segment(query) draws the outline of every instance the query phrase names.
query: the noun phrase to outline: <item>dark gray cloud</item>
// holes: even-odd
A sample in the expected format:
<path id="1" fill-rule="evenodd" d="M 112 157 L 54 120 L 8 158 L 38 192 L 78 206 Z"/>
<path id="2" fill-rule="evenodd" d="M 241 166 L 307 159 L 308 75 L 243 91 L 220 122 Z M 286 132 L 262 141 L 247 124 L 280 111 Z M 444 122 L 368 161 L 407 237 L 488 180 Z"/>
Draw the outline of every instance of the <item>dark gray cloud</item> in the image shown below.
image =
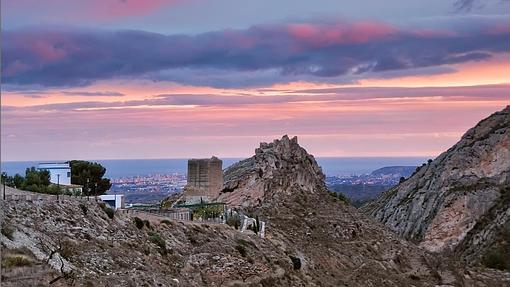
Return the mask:
<path id="1" fill-rule="evenodd" d="M 484 61 L 496 53 L 510 51 L 510 22 L 493 24 L 470 23 L 456 30 L 404 30 L 378 23 L 308 23 L 256 26 L 242 30 L 228 30 L 192 35 L 165 35 L 140 31 L 118 31 L 114 32 L 92 31 L 19 30 L 3 32 L 2 74 L 5 83 L 18 86 L 37 85 L 45 87 L 58 86 L 84 86 L 99 80 L 130 77 L 144 78 L 159 81 L 169 81 L 200 85 L 214 85 L 215 73 L 206 74 L 211 70 L 234 77 L 236 83 L 265 82 L 269 77 L 277 81 L 333 79 L 342 76 L 401 71 L 405 74 L 412 74 L 418 69 L 472 61 Z"/>
<path id="2" fill-rule="evenodd" d="M 479 10 L 484 8 L 487 4 L 487 2 L 500 2 L 498 3 L 505 2 L 509 2 L 509 0 L 499 0 L 495 1 L 479 0 L 456 0 L 454 3 L 454 7 L 457 12 L 469 12 L 473 10 Z"/>

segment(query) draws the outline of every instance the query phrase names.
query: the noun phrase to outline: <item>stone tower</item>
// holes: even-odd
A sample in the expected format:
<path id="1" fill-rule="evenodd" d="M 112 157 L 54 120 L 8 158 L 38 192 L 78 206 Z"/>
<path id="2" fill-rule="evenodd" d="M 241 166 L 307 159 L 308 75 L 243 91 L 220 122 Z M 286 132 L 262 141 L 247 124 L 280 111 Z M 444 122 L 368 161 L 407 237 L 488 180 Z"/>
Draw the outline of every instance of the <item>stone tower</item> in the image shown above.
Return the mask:
<path id="1" fill-rule="evenodd" d="M 223 184 L 222 161 L 214 156 L 209 159 L 192 159 L 188 160 L 188 165 L 187 184 L 184 188 L 184 195 L 186 198 L 186 203 L 189 204 L 199 203 L 201 201 L 208 202 L 218 197 L 222 188 Z"/>

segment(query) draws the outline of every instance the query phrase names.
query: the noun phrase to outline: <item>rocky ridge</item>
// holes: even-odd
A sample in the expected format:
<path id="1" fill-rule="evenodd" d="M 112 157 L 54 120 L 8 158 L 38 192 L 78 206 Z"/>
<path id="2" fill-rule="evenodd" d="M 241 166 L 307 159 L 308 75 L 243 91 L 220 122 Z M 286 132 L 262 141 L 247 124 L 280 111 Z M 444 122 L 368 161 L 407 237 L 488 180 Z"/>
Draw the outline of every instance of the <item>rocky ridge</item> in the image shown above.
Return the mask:
<path id="1" fill-rule="evenodd" d="M 501 240 L 505 241 L 502 236 L 510 231 L 510 200 L 508 200 L 510 191 L 510 106 L 485 119 L 464 134 L 458 143 L 432 161 L 419 168 L 415 174 L 396 187 L 381 195 L 376 201 L 364 206 L 361 210 L 384 224 L 401 236 L 418 243 L 427 250 L 437 252 L 458 252 L 469 264 L 477 264 L 488 250 Z"/>
<path id="2" fill-rule="evenodd" d="M 217 200 L 227 203 L 230 206 L 246 207 L 258 205 L 269 200 L 277 200 L 283 197 L 288 196 L 294 187 L 309 193 L 314 193 L 318 190 L 326 190 L 324 182 L 325 176 L 312 155 L 308 154 L 297 142 L 297 137 L 289 138 L 286 134 L 281 140 L 277 139 L 270 143 L 261 143 L 259 148 L 255 149 L 255 155 L 247 159 L 241 161 L 231 166 L 224 171 L 224 187 L 219 197 Z"/>
<path id="3" fill-rule="evenodd" d="M 324 175 L 312 155 L 298 145 L 297 138 L 290 139 L 285 135 L 281 140 L 276 140 L 271 143 L 262 143 L 253 156 L 225 170 L 225 187 L 220 199 L 224 199 L 231 204 L 237 204 L 240 209 L 260 215 L 268 224 L 267 229 L 271 239 L 286 247 L 286 253 L 298 258 L 302 264 L 301 274 L 311 279 L 314 284 L 340 286 L 346 285 L 363 286 L 422 286 L 442 284 L 478 284 L 483 285 L 492 280 L 485 276 L 484 283 L 473 279 L 482 273 L 469 271 L 456 262 L 440 256 L 431 256 L 414 245 L 399 238 L 339 199 L 331 196 L 324 183 Z M 503 284 L 497 280 L 490 283 L 497 285 Z"/>

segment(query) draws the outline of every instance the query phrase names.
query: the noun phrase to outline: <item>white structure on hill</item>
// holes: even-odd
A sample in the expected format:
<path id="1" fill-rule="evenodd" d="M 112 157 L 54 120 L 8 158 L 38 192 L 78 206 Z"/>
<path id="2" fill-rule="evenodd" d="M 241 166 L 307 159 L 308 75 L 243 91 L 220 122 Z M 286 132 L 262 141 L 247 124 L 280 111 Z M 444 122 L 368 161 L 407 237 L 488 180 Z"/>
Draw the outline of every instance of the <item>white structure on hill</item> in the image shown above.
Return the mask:
<path id="1" fill-rule="evenodd" d="M 125 208 L 125 206 L 124 195 L 99 195 L 100 199 L 111 207 L 115 209 Z"/>
<path id="2" fill-rule="evenodd" d="M 50 172 L 50 182 L 56 184 L 67 185 L 71 185 L 71 170 L 70 163 L 68 162 L 61 162 L 59 163 L 42 163 L 38 164 L 38 170 L 46 170 Z"/>

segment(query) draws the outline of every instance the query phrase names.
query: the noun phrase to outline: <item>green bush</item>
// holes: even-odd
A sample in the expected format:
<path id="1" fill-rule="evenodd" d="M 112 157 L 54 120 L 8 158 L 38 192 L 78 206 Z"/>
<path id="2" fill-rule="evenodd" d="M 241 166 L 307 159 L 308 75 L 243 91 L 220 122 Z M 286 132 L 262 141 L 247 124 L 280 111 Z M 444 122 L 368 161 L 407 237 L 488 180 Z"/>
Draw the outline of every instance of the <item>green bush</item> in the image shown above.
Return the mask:
<path id="1" fill-rule="evenodd" d="M 112 208 L 107 207 L 105 208 L 104 209 L 104 210 L 107 215 L 110 219 L 113 219 L 114 217 L 115 212 L 114 211 Z"/>
<path id="2" fill-rule="evenodd" d="M 115 211 L 111 208 L 105 203 L 104 202 L 100 202 L 99 205 L 101 208 L 107 215 L 110 219 L 113 219 L 114 217 Z"/>
<path id="3" fill-rule="evenodd" d="M 503 248 L 497 248 L 488 252 L 483 258 L 483 264 L 487 267 L 501 270 L 505 270 L 510 271 L 510 263 L 507 257 L 508 255 Z"/>
<path id="4" fill-rule="evenodd" d="M 10 240 L 13 240 L 13 235 L 14 231 L 13 228 L 8 225 L 4 222 L 1 229 L 1 233 Z"/>
<path id="5" fill-rule="evenodd" d="M 242 255 L 240 256 L 246 257 L 247 253 L 247 251 L 244 245 L 238 244 L 239 245 L 236 245 L 235 249 Z"/>
<path id="6" fill-rule="evenodd" d="M 166 251 L 166 243 L 157 232 L 152 232 L 152 231 L 148 233 L 149 237 L 149 240 L 153 243 L 157 245 L 160 249 Z"/>
<path id="7" fill-rule="evenodd" d="M 172 222 L 170 220 L 164 219 L 160 221 L 160 223 L 168 225 L 172 225 Z"/>
<path id="8" fill-rule="evenodd" d="M 133 220 L 135 224 L 135 225 L 138 229 L 142 229 L 144 226 L 144 221 L 142 220 L 138 217 L 134 217 Z"/>
<path id="9" fill-rule="evenodd" d="M 23 256 L 17 255 L 13 255 L 15 256 L 6 256 L 2 261 L 2 267 L 8 268 L 9 267 L 17 267 L 30 266 L 34 263 L 32 261 Z"/>
<path id="10" fill-rule="evenodd" d="M 336 192 L 332 191 L 334 192 L 330 192 L 330 195 L 335 198 L 345 203 L 349 203 L 349 199 L 342 193 L 340 192 Z"/>

